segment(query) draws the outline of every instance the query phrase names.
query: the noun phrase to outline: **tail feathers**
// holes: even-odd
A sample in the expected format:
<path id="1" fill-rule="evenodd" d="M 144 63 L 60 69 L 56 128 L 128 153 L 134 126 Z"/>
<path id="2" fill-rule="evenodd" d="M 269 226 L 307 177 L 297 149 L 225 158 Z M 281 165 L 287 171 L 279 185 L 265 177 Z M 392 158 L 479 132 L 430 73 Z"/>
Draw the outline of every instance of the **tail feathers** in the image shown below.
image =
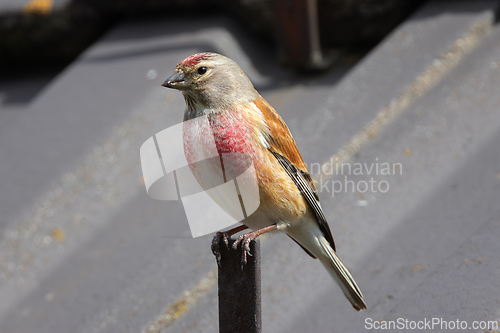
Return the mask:
<path id="1" fill-rule="evenodd" d="M 320 259 L 330 274 L 338 284 L 354 308 L 359 311 L 367 308 L 363 298 L 363 296 L 353 277 L 338 257 L 332 247 L 324 237 L 319 237 L 319 241 L 324 251 L 327 255 L 329 261 L 323 260 Z"/>

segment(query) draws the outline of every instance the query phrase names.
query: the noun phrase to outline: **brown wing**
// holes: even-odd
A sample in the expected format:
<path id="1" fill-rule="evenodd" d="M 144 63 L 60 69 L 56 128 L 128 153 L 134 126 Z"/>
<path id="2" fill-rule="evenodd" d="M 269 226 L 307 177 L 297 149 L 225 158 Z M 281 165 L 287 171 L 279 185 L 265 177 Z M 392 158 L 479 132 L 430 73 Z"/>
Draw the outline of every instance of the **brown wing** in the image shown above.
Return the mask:
<path id="1" fill-rule="evenodd" d="M 275 110 L 260 96 L 255 103 L 262 113 L 266 122 L 269 132 L 266 139 L 270 146 L 269 149 L 294 182 L 316 215 L 319 226 L 327 239 L 335 250 L 334 240 L 320 204 L 319 199 L 315 185 L 299 152 L 294 140 L 286 124 Z"/>
<path id="2" fill-rule="evenodd" d="M 260 96 L 255 103 L 262 113 L 265 119 L 271 135 L 268 141 L 275 151 L 286 157 L 288 160 L 303 171 L 308 172 L 307 168 L 297 148 L 294 140 L 286 124 L 272 106 L 269 105 L 265 99 Z M 313 188 L 314 184 L 312 184 Z"/>

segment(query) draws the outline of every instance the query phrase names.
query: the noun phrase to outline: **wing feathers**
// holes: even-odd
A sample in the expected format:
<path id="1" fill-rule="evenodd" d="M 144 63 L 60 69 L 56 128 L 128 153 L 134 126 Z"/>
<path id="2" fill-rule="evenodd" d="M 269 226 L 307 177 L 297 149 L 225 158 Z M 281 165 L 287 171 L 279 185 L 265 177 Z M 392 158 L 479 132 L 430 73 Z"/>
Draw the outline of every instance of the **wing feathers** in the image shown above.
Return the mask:
<path id="1" fill-rule="evenodd" d="M 335 250 L 334 240 L 321 207 L 315 185 L 299 152 L 294 140 L 287 126 L 276 111 L 261 97 L 254 103 L 261 111 L 269 131 L 266 138 L 269 145 L 268 149 L 275 157 L 296 185 L 315 214 L 320 228 L 334 250 Z"/>
<path id="2" fill-rule="evenodd" d="M 271 106 L 261 97 L 254 102 L 262 113 L 270 133 L 267 139 L 269 143 L 275 151 L 286 157 L 289 161 L 302 170 L 307 171 L 307 168 L 297 148 L 294 140 L 286 124 Z"/>
<path id="3" fill-rule="evenodd" d="M 328 225 L 320 204 L 319 200 L 317 198 L 317 193 L 312 188 L 309 182 L 306 182 L 303 175 L 304 171 L 298 169 L 292 164 L 285 157 L 278 153 L 273 151 L 271 147 L 271 152 L 286 171 L 287 173 L 292 179 L 300 191 L 315 214 L 321 230 L 325 236 L 325 237 L 330 243 L 331 247 L 335 250 L 335 246 L 332 234 Z M 310 178 L 308 172 L 307 174 Z"/>

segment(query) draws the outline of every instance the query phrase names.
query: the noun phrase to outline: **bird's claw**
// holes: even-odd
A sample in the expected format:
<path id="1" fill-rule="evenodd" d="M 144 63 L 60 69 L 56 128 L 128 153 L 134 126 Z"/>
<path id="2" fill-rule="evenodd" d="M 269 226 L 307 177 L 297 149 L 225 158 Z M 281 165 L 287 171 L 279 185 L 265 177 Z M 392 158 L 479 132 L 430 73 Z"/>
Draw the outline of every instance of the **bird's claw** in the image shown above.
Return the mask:
<path id="1" fill-rule="evenodd" d="M 246 266 L 247 262 L 247 255 L 252 256 L 250 248 L 250 242 L 253 240 L 252 236 L 248 234 L 244 234 L 244 235 L 239 236 L 237 240 L 232 244 L 233 249 L 236 250 L 238 249 L 238 245 L 241 243 L 242 256 L 241 263 L 241 269 L 243 270 L 245 264 Z"/>
<path id="2" fill-rule="evenodd" d="M 220 249 L 221 241 L 222 239 L 225 244 L 227 249 L 229 246 L 229 234 L 226 232 L 217 232 L 213 238 L 211 246 L 212 252 L 216 258 L 216 260 L 219 267 L 220 265 L 221 258 Z"/>

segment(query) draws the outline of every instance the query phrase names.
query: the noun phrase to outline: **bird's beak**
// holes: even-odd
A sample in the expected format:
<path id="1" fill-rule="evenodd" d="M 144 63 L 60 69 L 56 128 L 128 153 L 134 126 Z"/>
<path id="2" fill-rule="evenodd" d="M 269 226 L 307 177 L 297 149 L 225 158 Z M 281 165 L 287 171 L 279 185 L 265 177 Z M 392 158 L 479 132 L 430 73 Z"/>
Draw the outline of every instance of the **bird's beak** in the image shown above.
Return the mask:
<path id="1" fill-rule="evenodd" d="M 187 88 L 186 82 L 184 80 L 184 76 L 181 72 L 177 71 L 167 79 L 162 85 L 162 86 L 175 89 L 182 90 Z"/>

